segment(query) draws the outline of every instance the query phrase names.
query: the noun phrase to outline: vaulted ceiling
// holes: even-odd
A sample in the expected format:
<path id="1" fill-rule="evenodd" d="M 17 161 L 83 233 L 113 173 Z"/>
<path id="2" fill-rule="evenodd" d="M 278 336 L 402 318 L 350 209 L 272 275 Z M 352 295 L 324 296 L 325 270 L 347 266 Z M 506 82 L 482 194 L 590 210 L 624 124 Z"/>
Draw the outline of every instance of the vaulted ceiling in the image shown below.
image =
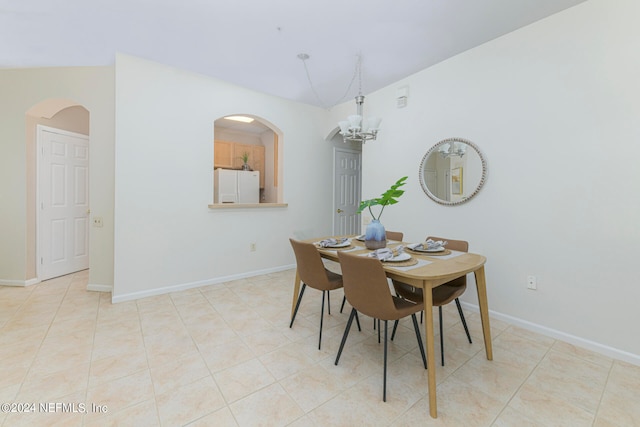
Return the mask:
<path id="1" fill-rule="evenodd" d="M 358 93 L 358 78 L 354 79 L 357 59 L 361 58 L 363 95 L 369 93 L 464 51 L 577 4 L 586 0 L 245 0 L 228 1 L 211 0 L 0 0 L 0 68 L 15 68 L 49 66 L 96 66 L 113 64 L 117 51 L 221 79 L 248 88 L 297 101 L 327 108 L 350 99 Z M 305 62 L 297 57 L 301 52 L 310 56 Z"/>

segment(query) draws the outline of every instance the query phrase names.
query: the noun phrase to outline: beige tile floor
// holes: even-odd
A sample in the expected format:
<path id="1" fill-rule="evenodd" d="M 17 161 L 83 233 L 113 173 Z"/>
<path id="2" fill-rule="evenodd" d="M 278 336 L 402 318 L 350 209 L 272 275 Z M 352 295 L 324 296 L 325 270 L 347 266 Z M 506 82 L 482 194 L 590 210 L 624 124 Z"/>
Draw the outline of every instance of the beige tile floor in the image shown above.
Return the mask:
<path id="1" fill-rule="evenodd" d="M 474 343 L 469 345 L 453 304 L 444 309 L 446 365 L 437 367 L 439 419 L 429 418 L 426 373 L 423 368 L 410 322 L 405 320 L 389 350 L 388 402 L 382 403 L 382 350 L 370 318 L 361 317 L 363 331 L 352 330 L 338 367 L 333 364 L 349 311 L 339 314 L 342 292 L 332 292 L 332 315 L 325 317 L 322 350 L 316 349 L 321 293 L 308 289 L 293 328 L 288 328 L 294 270 L 112 305 L 108 293 L 86 292 L 87 270 L 24 288 L 0 287 L 0 403 L 36 403 L 35 413 L 0 413 L 1 426 L 258 426 L 401 426 L 418 425 L 473 426 L 640 426 L 640 368 L 492 319 L 494 361 L 486 361 L 478 315 L 467 313 Z M 67 404 L 66 411 L 44 412 L 38 404 Z"/>

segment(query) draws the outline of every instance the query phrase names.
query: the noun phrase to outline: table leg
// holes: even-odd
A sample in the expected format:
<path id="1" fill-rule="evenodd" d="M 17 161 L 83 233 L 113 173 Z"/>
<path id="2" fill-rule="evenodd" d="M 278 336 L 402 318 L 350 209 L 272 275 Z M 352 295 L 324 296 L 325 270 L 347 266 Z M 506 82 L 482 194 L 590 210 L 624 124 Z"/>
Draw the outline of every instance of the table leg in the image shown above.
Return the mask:
<path id="1" fill-rule="evenodd" d="M 293 318 L 293 316 L 295 309 L 296 304 L 300 289 L 300 285 L 301 281 L 297 270 L 296 268 L 296 272 L 294 282 L 293 298 L 291 312 L 291 317 L 289 318 Z"/>
<path id="2" fill-rule="evenodd" d="M 437 417 L 436 383 L 436 369 L 434 343 L 433 318 L 433 307 L 432 290 L 430 287 L 424 286 L 423 291 L 424 308 L 425 320 L 424 324 L 425 334 L 425 339 L 427 358 L 428 382 L 429 406 L 430 414 L 433 418 Z"/>
<path id="3" fill-rule="evenodd" d="M 482 266 L 474 272 L 478 297 L 481 320 L 483 331 L 486 356 L 488 360 L 493 360 L 489 315 L 487 294 L 486 289 L 486 281 L 485 277 L 484 266 Z"/>

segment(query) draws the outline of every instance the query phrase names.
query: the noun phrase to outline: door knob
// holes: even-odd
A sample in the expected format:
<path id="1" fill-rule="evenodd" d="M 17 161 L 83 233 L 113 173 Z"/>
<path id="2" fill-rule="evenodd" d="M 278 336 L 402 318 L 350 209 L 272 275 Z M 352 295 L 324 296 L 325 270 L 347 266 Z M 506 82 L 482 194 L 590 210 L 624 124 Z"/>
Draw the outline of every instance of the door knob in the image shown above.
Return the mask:
<path id="1" fill-rule="evenodd" d="M 344 211 L 341 209 L 337 209 L 336 213 L 337 211 L 337 213 L 341 213 Z"/>

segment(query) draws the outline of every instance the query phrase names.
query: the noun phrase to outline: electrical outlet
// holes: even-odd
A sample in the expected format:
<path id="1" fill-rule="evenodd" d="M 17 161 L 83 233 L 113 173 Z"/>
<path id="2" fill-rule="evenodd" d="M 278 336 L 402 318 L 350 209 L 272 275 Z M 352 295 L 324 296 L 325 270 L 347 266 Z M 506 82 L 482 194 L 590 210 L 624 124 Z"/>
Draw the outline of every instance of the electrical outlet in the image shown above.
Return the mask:
<path id="1" fill-rule="evenodd" d="M 103 218 L 98 216 L 94 216 L 93 219 L 93 226 L 96 227 L 100 228 L 103 227 Z"/>
<path id="2" fill-rule="evenodd" d="M 536 276 L 532 275 L 528 275 L 530 276 L 527 276 L 527 288 L 533 290 L 537 290 L 537 281 Z"/>
<path id="3" fill-rule="evenodd" d="M 250 246 L 250 251 L 252 252 L 256 251 L 256 243 L 251 243 Z"/>

